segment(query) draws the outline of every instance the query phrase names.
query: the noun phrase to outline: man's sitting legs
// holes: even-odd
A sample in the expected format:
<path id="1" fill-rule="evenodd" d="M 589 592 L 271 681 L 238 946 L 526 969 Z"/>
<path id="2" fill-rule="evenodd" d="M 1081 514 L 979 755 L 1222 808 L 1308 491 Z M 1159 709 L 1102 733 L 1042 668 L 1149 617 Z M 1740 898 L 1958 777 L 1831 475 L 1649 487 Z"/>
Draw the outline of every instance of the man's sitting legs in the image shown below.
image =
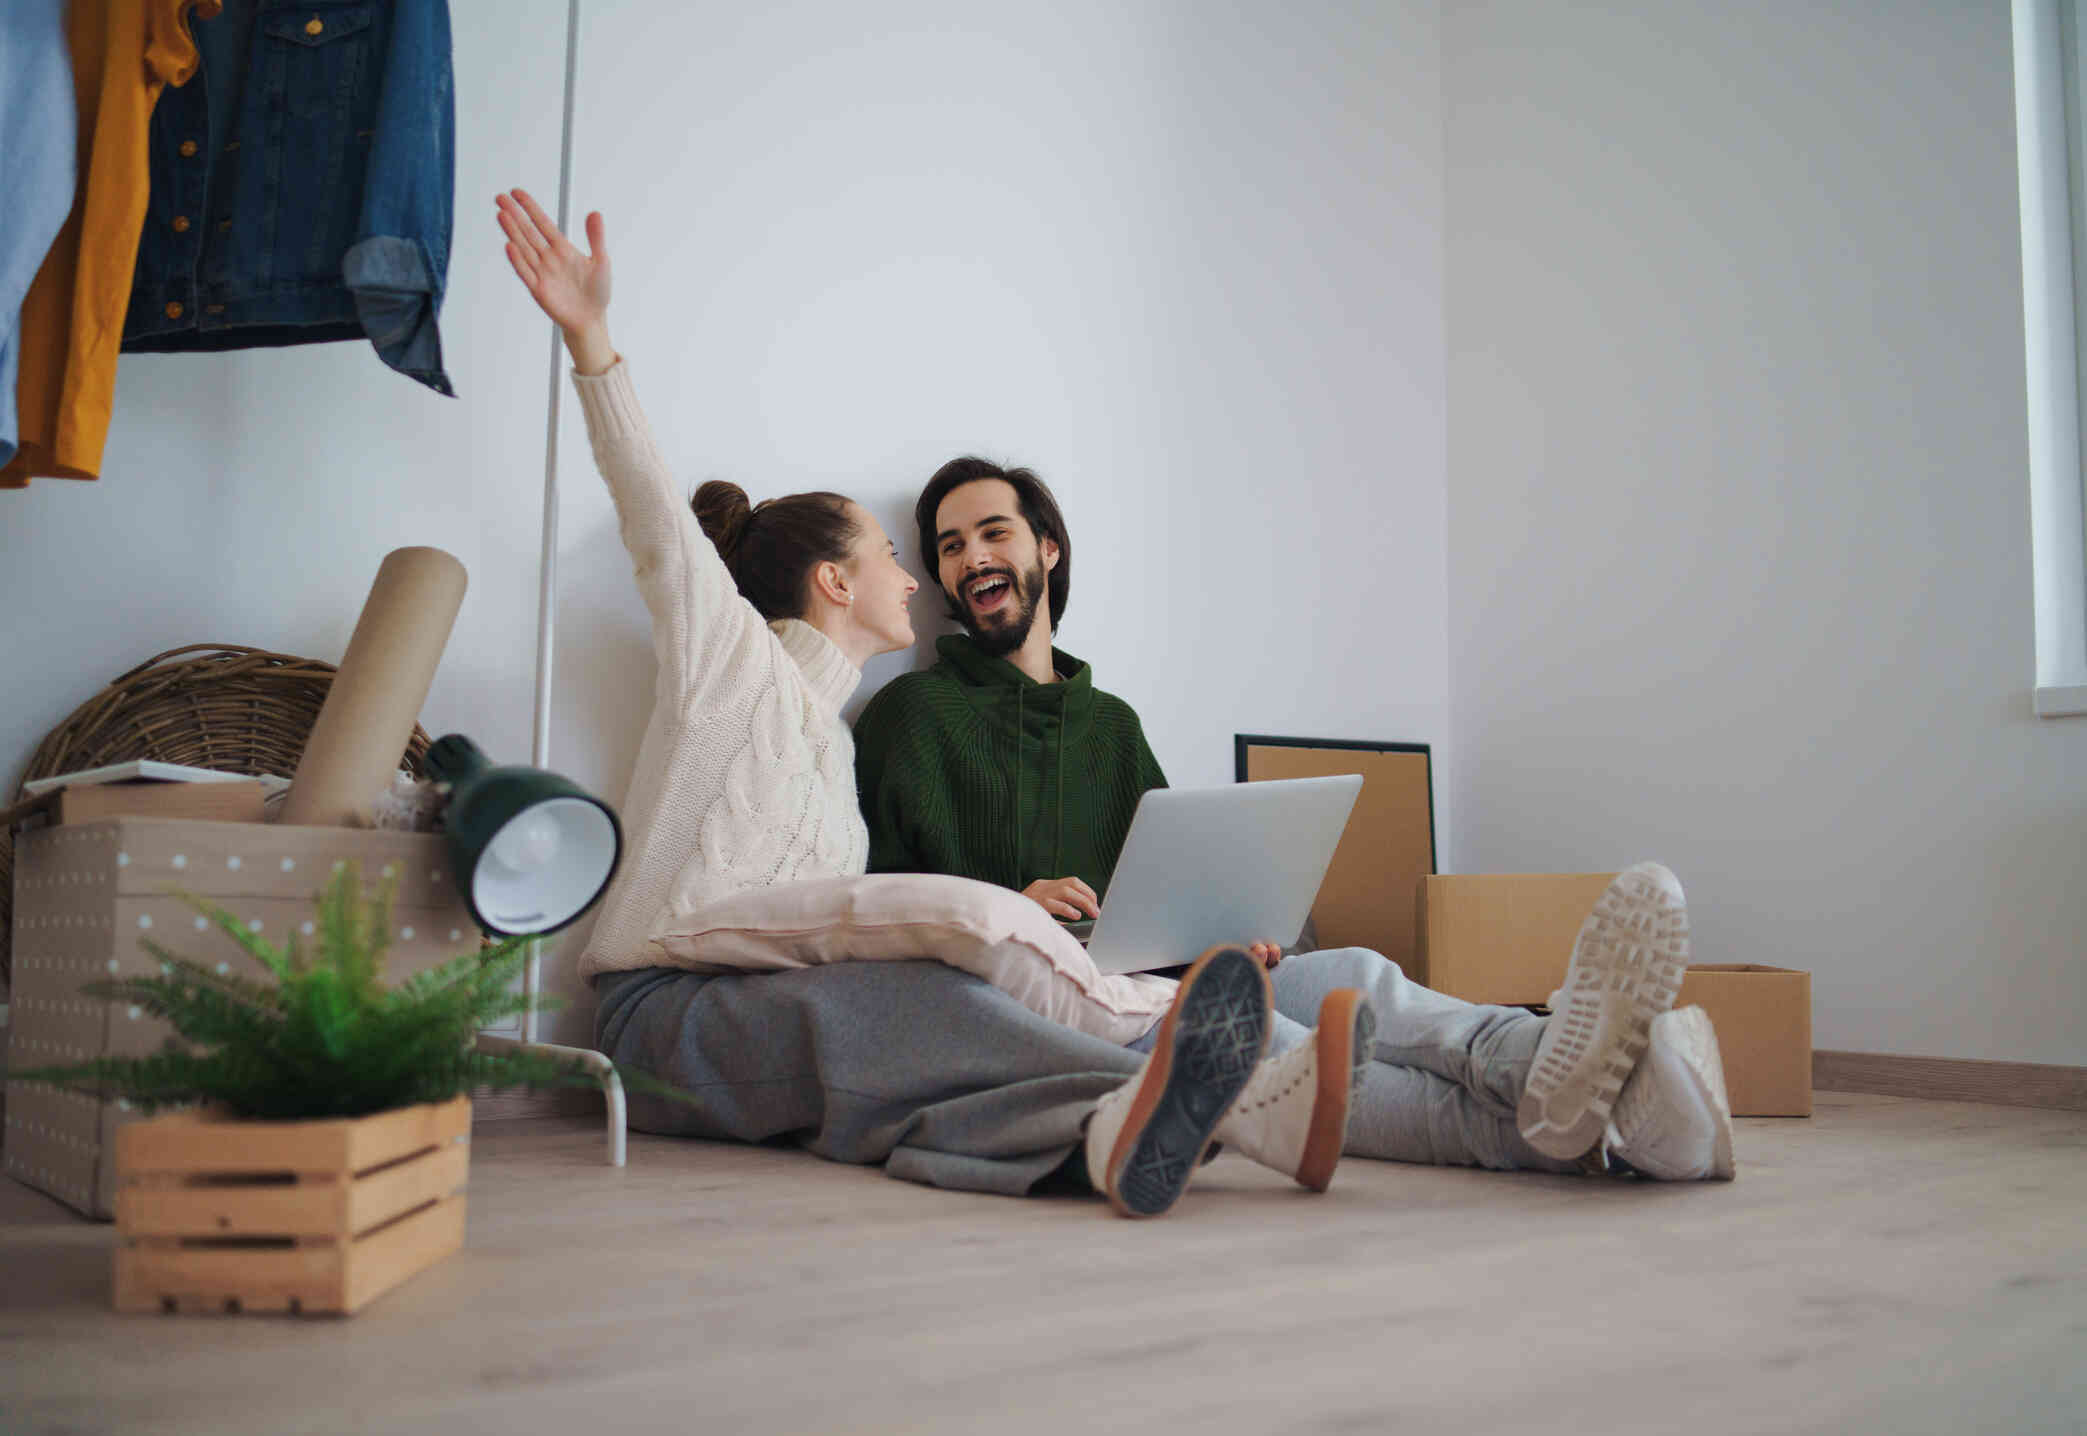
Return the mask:
<path id="1" fill-rule="evenodd" d="M 1271 1043 L 1278 1053 L 1300 1041 L 1326 994 L 1341 987 L 1361 987 L 1376 1011 L 1374 1062 L 1362 1073 L 1349 1126 L 1348 1153 L 1389 1160 L 1551 1171 L 1601 1169 L 1601 1147 L 1622 1166 L 1653 1176 L 1730 1176 L 1731 1127 L 1714 1040 L 1699 1012 L 1654 1022 L 1671 1005 L 1687 958 L 1687 916 L 1678 882 L 1658 864 L 1642 864 L 1619 877 L 1586 919 L 1549 1019 L 1518 1008 L 1466 1003 L 1411 982 L 1395 964 L 1366 949 L 1336 949 L 1288 957 L 1272 973 L 1273 1000 L 1280 1015 Z"/>

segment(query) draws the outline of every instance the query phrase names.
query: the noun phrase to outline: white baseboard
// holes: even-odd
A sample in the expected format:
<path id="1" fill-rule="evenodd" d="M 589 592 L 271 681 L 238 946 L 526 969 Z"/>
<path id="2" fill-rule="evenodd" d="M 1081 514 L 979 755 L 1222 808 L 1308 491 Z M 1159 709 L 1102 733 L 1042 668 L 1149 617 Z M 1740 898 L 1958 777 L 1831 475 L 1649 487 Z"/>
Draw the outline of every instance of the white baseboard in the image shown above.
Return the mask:
<path id="1" fill-rule="evenodd" d="M 2087 716 L 2087 685 L 2079 686 L 2040 686 L 2034 690 L 2034 709 L 2038 717 L 2051 718 L 2074 716 Z"/>

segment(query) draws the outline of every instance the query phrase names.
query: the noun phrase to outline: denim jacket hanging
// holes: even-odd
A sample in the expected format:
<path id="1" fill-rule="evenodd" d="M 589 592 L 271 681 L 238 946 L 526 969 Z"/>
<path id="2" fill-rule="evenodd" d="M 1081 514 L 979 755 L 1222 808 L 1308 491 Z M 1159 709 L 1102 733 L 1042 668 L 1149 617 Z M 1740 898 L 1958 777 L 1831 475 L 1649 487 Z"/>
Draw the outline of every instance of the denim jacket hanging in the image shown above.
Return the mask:
<path id="1" fill-rule="evenodd" d="M 122 346 L 126 352 L 174 352 L 288 345 L 367 337 L 384 363 L 447 396 L 455 393 L 442 363 L 437 317 L 443 294 L 453 225 L 454 105 L 448 0 L 304 0 L 226 0 L 222 13 L 193 27 L 202 62 L 198 79 L 161 97 L 151 128 L 151 191 Z"/>

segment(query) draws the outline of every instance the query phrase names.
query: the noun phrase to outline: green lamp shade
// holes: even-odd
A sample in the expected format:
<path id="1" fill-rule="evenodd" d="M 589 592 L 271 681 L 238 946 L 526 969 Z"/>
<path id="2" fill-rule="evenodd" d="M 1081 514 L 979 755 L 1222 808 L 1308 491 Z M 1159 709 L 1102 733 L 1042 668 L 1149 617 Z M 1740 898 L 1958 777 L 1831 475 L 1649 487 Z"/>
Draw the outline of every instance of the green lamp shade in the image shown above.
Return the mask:
<path id="1" fill-rule="evenodd" d="M 427 752 L 427 775 L 451 786 L 445 819 L 454 872 L 469 909 L 482 930 L 497 936 L 545 934 L 561 930 L 585 913 L 603 894 L 620 861 L 621 827 L 609 806 L 554 772 L 523 766 L 495 767 L 471 739 L 455 733 L 437 740 Z"/>

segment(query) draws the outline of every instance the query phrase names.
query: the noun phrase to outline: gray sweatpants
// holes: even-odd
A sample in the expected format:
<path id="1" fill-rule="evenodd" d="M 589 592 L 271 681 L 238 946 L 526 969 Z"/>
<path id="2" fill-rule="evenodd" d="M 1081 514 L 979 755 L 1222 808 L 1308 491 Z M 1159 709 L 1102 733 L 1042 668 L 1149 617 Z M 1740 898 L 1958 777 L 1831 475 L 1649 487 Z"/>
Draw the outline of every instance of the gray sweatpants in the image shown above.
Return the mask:
<path id="1" fill-rule="evenodd" d="M 882 1163 L 891 1176 L 947 1188 L 1023 1195 L 1056 1171 L 1085 1175 L 1077 1160 L 1084 1122 L 1097 1099 L 1136 1072 L 1150 1038 L 1122 1047 L 1042 1018 L 984 981 L 932 960 L 836 964 L 773 974 L 710 976 L 661 967 L 605 976 L 598 983 L 597 1044 L 605 1053 L 694 1095 L 693 1105 L 630 1093 L 629 1124 L 639 1131 L 761 1142 L 786 1139 L 837 1162 Z M 1541 1020 L 1519 1009 L 1471 1005 L 1418 986 L 1380 955 L 1358 948 L 1290 956 L 1271 975 L 1276 1011 L 1269 1051 L 1280 1053 L 1306 1038 L 1325 993 L 1351 985 L 1367 990 L 1378 1018 L 1376 1047 L 1356 1099 L 1346 1150 L 1353 1155 L 1422 1163 L 1570 1170 L 1526 1146 L 1515 1129 L 1514 1112 L 1541 1029 Z"/>

